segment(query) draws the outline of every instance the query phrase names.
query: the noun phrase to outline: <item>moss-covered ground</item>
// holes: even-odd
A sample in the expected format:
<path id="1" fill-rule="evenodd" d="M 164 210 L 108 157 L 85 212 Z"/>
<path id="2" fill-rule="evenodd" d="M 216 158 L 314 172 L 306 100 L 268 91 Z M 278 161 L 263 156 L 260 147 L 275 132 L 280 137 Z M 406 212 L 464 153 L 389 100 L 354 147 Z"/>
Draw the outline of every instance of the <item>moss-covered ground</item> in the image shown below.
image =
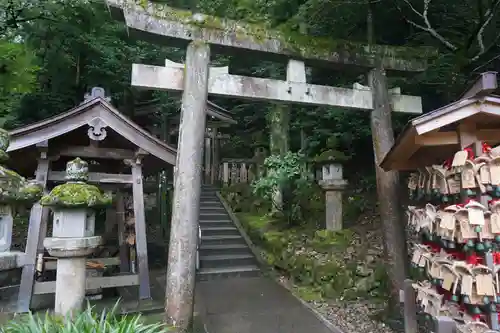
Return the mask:
<path id="1" fill-rule="evenodd" d="M 308 195 L 312 209 L 308 219 L 293 226 L 288 225 L 267 213 L 268 207 L 264 201 L 254 196 L 248 185 L 241 184 L 222 190 L 223 194 L 235 211 L 242 225 L 253 242 L 258 247 L 265 262 L 278 273 L 290 281 L 292 286 L 300 297 L 307 301 L 330 299 L 352 299 L 365 298 L 386 300 L 387 284 L 386 274 L 381 262 L 382 248 L 379 229 L 372 215 L 373 211 L 366 203 L 360 204 L 354 196 L 348 196 L 345 205 L 346 224 L 351 226 L 336 233 L 322 229 L 324 210 L 324 203 L 320 199 L 322 192 Z"/>

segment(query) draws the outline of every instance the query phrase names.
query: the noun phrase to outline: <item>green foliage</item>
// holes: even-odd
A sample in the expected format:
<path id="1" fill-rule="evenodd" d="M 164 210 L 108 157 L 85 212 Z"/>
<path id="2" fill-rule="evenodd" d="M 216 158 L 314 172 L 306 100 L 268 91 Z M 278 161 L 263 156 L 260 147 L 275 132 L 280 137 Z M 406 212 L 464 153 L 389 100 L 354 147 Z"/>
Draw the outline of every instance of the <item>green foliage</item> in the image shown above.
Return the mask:
<path id="1" fill-rule="evenodd" d="M 144 324 L 140 315 L 130 316 L 121 316 L 116 313 L 117 305 L 109 312 L 96 313 L 89 305 L 86 310 L 76 315 L 72 318 L 63 318 L 47 313 L 43 316 L 35 314 L 19 315 L 0 328 L 0 333 L 88 333 L 112 333 L 116 332 L 125 333 L 165 333 L 170 331 L 160 323 L 156 324 Z"/>
<path id="2" fill-rule="evenodd" d="M 266 171 L 266 175 L 253 182 L 252 186 L 254 193 L 263 198 L 272 202 L 274 208 L 281 212 L 289 224 L 295 224 L 300 222 L 304 217 L 304 212 L 301 205 L 300 194 L 312 185 L 312 176 L 307 172 L 305 156 L 300 153 L 294 153 L 289 151 L 284 155 L 271 155 L 265 159 L 264 164 Z M 283 206 L 276 202 L 274 195 L 278 191 L 283 192 Z"/>
<path id="3" fill-rule="evenodd" d="M 220 190 L 222 194 L 232 208 L 234 212 L 266 212 L 270 209 L 270 205 L 267 201 L 253 193 L 252 188 L 249 184 L 245 183 L 241 183 L 237 184 L 234 184 L 228 187 L 224 187 Z"/>
<path id="4" fill-rule="evenodd" d="M 29 51 L 26 45 L 22 43 L 16 43 L 6 40 L 0 39 L 0 127 L 4 125 L 5 121 L 13 116 L 13 112 L 18 107 L 22 97 L 26 94 L 32 91 L 36 83 L 36 75 L 38 68 L 35 64 L 35 58 L 33 53 Z"/>

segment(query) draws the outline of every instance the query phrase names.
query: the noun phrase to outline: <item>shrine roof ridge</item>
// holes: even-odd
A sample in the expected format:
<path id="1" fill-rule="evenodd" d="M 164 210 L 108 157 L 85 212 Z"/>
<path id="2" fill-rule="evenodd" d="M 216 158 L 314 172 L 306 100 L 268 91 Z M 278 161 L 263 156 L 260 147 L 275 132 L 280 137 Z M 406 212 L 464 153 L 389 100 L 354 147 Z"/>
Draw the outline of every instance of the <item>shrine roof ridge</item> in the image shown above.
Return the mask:
<path id="1" fill-rule="evenodd" d="M 237 124 L 238 122 L 234 118 L 232 113 L 226 109 L 210 101 L 207 101 L 206 111 L 207 115 L 215 118 L 223 122 L 230 124 Z M 135 116 L 139 115 L 140 116 L 151 114 L 161 110 L 161 106 L 157 100 L 155 101 L 151 101 L 137 105 L 136 103 L 136 110 L 134 114 Z M 175 117 L 179 117 L 178 113 Z M 180 109 L 180 103 L 179 105 L 179 111 Z"/>
<path id="2" fill-rule="evenodd" d="M 484 91 L 480 90 L 473 95 L 467 93 L 463 98 L 437 109 L 410 120 L 395 141 L 395 142 L 380 164 L 385 171 L 396 170 L 413 170 L 423 166 L 429 161 L 435 162 L 436 158 L 429 153 L 419 155 L 419 159 L 415 160 L 413 156 L 417 151 L 427 149 L 440 149 L 444 152 L 448 149 L 458 149 L 458 137 L 456 138 L 456 128 L 460 122 L 467 120 L 475 119 L 482 114 L 486 117 L 482 119 L 479 128 L 486 130 L 482 134 L 482 139 L 486 141 L 498 143 L 500 137 L 491 131 L 488 127 L 488 122 L 500 116 L 500 96 L 492 94 L 484 95 Z M 433 136 L 436 138 L 434 143 L 429 143 L 425 144 L 420 138 L 428 138 Z M 407 160 L 412 159 L 411 161 L 404 161 L 401 156 L 405 156 Z M 455 134 L 449 137 L 443 138 L 449 134 Z M 426 155 L 425 161 L 422 155 Z M 442 139 L 442 143 L 438 142 Z"/>
<path id="3" fill-rule="evenodd" d="M 63 135 L 83 126 L 89 125 L 93 118 L 98 118 L 104 120 L 105 124 L 129 141 L 167 163 L 175 166 L 176 153 L 176 149 L 153 136 L 145 130 L 121 113 L 102 97 L 97 97 L 86 101 L 68 111 L 34 123 L 15 129 L 9 132 L 11 136 L 11 141 L 7 151 L 9 152 L 25 148 L 56 137 Z"/>
<path id="4" fill-rule="evenodd" d="M 105 0 L 114 18 L 124 21 L 131 32 L 139 33 L 141 37 L 157 40 L 163 38 L 169 41 L 182 41 L 203 40 L 217 47 L 225 49 L 240 49 L 256 52 L 266 57 L 281 60 L 292 58 L 305 61 L 309 65 L 315 65 L 327 67 L 373 68 L 381 65 L 384 69 L 400 72 L 420 72 L 426 69 L 428 59 L 437 55 L 437 50 L 429 47 L 409 47 L 378 45 L 371 45 L 347 41 L 333 40 L 328 38 L 308 36 L 281 28 L 272 28 L 264 24 L 252 24 L 173 8 L 161 3 L 154 3 L 144 0 Z"/>

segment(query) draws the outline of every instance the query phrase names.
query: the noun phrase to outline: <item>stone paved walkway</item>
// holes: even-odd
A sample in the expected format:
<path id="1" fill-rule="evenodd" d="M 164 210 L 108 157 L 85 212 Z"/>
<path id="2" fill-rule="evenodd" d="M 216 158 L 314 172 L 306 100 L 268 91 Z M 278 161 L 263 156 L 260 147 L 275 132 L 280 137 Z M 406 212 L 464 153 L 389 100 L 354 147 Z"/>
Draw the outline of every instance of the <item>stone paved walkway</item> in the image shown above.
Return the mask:
<path id="1" fill-rule="evenodd" d="M 274 281 L 266 277 L 250 277 L 248 278 L 235 278 L 198 282 L 196 293 L 196 302 L 201 305 L 201 315 L 209 333 L 333 333 L 319 319 L 287 290 Z"/>

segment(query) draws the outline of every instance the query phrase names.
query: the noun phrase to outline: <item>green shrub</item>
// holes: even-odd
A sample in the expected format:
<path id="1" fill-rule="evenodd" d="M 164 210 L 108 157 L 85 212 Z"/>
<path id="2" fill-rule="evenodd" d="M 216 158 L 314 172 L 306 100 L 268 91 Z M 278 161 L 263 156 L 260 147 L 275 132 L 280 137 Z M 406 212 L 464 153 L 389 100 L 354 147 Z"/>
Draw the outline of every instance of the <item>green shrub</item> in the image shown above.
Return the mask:
<path id="1" fill-rule="evenodd" d="M 250 184 L 244 183 L 238 183 L 221 189 L 221 193 L 229 204 L 234 212 L 252 212 L 256 213 L 261 212 L 267 212 L 270 208 L 270 203 L 264 199 L 259 197 L 252 192 L 252 188 Z"/>
<path id="2" fill-rule="evenodd" d="M 86 310 L 76 315 L 72 318 L 65 318 L 47 313 L 44 315 L 31 314 L 18 316 L 0 328 L 0 333 L 101 333 L 110 333 L 114 332 L 127 333 L 162 333 L 170 331 L 162 324 L 144 324 L 140 315 L 128 316 L 116 315 L 116 306 L 110 311 L 104 311 L 100 313 L 96 313 L 89 305 Z"/>
<path id="3" fill-rule="evenodd" d="M 304 203 L 300 194 L 305 192 L 311 185 L 313 181 L 313 177 L 307 170 L 305 156 L 300 153 L 289 152 L 282 156 L 278 155 L 272 155 L 266 158 L 264 164 L 267 171 L 265 175 L 252 183 L 253 193 L 262 198 L 272 203 L 272 207 L 284 217 L 289 226 L 302 224 L 305 220 L 306 212 L 303 206 Z M 274 201 L 275 193 L 280 190 L 282 194 L 281 204 Z"/>

